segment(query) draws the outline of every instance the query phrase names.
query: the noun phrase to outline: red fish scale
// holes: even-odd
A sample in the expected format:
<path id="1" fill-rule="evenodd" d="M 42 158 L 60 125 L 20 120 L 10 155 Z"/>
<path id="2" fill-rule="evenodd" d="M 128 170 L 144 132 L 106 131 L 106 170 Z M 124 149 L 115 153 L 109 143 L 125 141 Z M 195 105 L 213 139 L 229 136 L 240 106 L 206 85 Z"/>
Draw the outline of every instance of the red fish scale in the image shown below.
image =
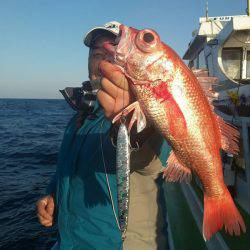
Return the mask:
<path id="1" fill-rule="evenodd" d="M 167 113 L 166 106 L 171 107 L 167 110 L 173 110 L 173 104 L 171 101 L 172 96 L 168 89 L 172 82 L 169 82 L 168 86 L 166 82 L 159 83 L 156 87 L 148 88 L 140 86 L 136 88 L 137 98 L 141 104 L 147 116 L 167 139 L 173 147 L 176 154 L 182 162 L 185 165 L 197 173 L 202 182 L 204 187 L 210 196 L 220 194 L 224 191 L 224 186 L 222 180 L 221 162 L 219 153 L 219 149 L 214 132 L 213 117 L 211 110 L 206 98 L 198 84 L 196 85 L 193 83 L 197 80 L 191 76 L 183 77 L 185 89 L 183 90 L 184 98 L 188 97 L 188 100 L 193 110 L 191 112 L 197 115 L 193 119 L 195 126 L 186 127 L 185 118 L 178 121 L 177 113 L 180 112 Z M 197 134 L 201 134 L 202 138 L 198 137 Z M 160 98 L 161 102 L 158 101 Z"/>

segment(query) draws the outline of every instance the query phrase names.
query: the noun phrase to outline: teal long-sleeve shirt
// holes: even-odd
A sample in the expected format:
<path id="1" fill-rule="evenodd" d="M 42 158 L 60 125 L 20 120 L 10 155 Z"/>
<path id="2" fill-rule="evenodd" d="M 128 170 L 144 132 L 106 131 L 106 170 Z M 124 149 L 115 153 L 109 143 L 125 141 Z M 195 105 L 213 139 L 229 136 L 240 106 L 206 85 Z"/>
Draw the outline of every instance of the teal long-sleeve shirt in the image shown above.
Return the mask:
<path id="1" fill-rule="evenodd" d="M 76 116 L 73 117 L 66 128 L 58 159 L 57 170 L 55 175 L 47 190 L 48 194 L 54 193 L 56 198 L 58 229 L 60 237 L 59 242 L 60 250 L 82 249 L 87 250 L 96 249 L 94 250 L 122 249 L 122 244 L 121 235 L 116 222 L 113 209 L 111 204 L 104 167 L 106 167 L 112 197 L 115 207 L 115 213 L 118 214 L 117 205 L 117 191 L 115 171 L 115 149 L 111 142 L 109 134 L 110 123 L 104 116 L 104 112 L 97 103 L 94 114 L 86 117 L 80 129 L 76 128 Z M 162 146 L 161 155 L 166 157 L 168 155 Z M 164 163 L 165 161 L 164 157 L 160 157 Z"/>
<path id="2" fill-rule="evenodd" d="M 81 249 L 89 250 L 92 249 L 122 249 L 122 244 L 121 235 L 116 222 L 109 195 L 102 155 L 102 148 L 106 167 L 113 200 L 116 206 L 117 202 L 115 167 L 115 149 L 112 144 L 109 135 L 110 122 L 104 116 L 102 111 L 99 109 L 95 112 L 95 116 L 92 115 L 86 118 L 81 128 L 77 130 L 76 123 L 76 116 L 73 117 L 66 128 L 58 160 L 56 175 L 47 192 L 50 193 L 54 192 L 56 196 L 56 200 L 58 215 L 58 227 L 60 238 L 59 242 L 60 250 Z M 115 209 L 117 214 L 117 207 Z"/>

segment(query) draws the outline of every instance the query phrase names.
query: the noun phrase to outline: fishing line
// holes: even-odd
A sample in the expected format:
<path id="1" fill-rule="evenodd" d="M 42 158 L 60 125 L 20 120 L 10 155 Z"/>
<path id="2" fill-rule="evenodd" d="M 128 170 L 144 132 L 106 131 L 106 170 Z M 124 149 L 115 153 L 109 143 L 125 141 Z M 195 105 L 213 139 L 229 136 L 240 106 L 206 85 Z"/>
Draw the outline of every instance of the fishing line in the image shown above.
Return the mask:
<path id="1" fill-rule="evenodd" d="M 121 123 L 125 124 L 126 122 L 126 116 L 124 115 L 125 105 L 125 75 L 124 74 L 123 79 L 122 83 L 123 81 L 122 85 L 123 84 L 122 88 L 123 86 L 122 91 L 122 112 L 120 120 Z"/>

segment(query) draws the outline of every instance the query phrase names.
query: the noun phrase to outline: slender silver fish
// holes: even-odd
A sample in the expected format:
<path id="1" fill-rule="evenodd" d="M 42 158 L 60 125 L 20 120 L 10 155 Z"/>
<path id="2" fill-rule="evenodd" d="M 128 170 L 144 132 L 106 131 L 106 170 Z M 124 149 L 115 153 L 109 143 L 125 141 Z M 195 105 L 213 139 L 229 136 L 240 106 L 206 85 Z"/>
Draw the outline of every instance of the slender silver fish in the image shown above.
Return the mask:
<path id="1" fill-rule="evenodd" d="M 130 142 L 127 128 L 126 127 L 122 122 L 119 128 L 117 137 L 116 160 L 116 171 L 117 185 L 118 191 L 117 189 L 118 199 L 118 209 L 119 223 L 120 229 L 122 233 L 122 237 L 124 240 L 126 232 L 128 220 L 129 200 L 129 196 L 130 174 Z"/>

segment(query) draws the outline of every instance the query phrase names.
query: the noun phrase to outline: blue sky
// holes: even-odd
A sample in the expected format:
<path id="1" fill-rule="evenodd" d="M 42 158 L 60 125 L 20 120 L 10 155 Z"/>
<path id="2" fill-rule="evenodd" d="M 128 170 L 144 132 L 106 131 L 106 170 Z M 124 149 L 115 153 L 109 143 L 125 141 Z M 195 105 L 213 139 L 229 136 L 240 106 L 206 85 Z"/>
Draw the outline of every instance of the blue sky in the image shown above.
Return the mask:
<path id="1" fill-rule="evenodd" d="M 98 26 L 112 20 L 116 20 L 130 26 L 138 28 L 153 28 L 158 32 L 164 42 L 168 44 L 182 56 L 191 38 L 192 31 L 198 27 L 198 18 L 205 14 L 205 0 L 155 0 L 148 1 L 144 0 L 110 1 L 99 1 L 95 0 L 87 1 L 74 0 L 70 1 L 62 0 L 0 0 L 0 98 L 61 98 L 58 90 L 68 86 L 78 86 L 88 77 L 87 68 L 88 49 L 83 45 L 82 40 L 85 33 L 94 26 Z M 209 16 L 245 14 L 247 0 L 209 0 Z"/>

